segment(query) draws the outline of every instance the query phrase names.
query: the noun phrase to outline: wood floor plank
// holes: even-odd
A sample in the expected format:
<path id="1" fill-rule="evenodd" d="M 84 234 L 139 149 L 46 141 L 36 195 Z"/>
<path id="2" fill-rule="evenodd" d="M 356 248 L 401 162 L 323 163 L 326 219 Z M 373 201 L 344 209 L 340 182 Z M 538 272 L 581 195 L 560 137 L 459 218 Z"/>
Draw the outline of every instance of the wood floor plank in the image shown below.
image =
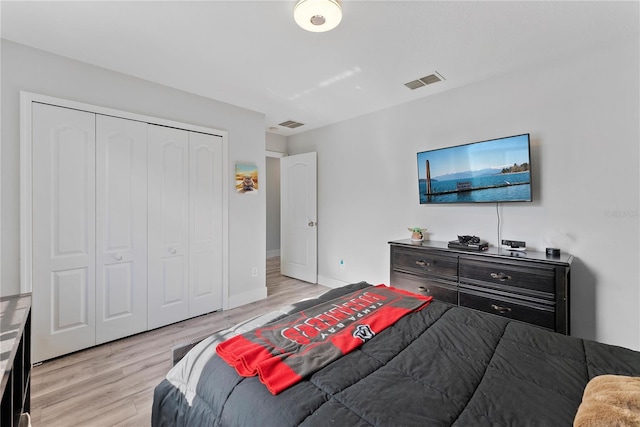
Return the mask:
<path id="1" fill-rule="evenodd" d="M 112 426 L 137 416 L 138 412 L 134 404 L 129 400 L 124 399 L 105 405 L 92 405 L 83 407 L 81 411 L 73 411 L 52 420 L 46 420 L 47 424 L 53 426 L 76 426 L 107 427 Z"/>
<path id="2" fill-rule="evenodd" d="M 93 407 L 101 405 L 107 390 L 111 391 L 116 387 L 119 382 L 125 380 L 121 372 L 109 371 L 93 377 L 75 385 L 56 390 L 36 397 L 32 397 L 32 404 L 37 407 L 41 407 L 42 411 L 40 415 L 42 421 L 48 425 L 61 419 L 65 414 L 74 413 L 83 414 L 89 411 Z"/>
<path id="3" fill-rule="evenodd" d="M 164 378 L 171 366 L 171 345 L 202 339 L 214 332 L 255 316 L 304 299 L 315 297 L 329 289 L 323 286 L 300 281 L 280 275 L 280 261 L 278 257 L 267 259 L 267 298 L 235 309 L 216 312 L 98 346 L 45 362 L 32 368 L 31 385 L 31 406 L 32 426 L 37 427 L 95 426 L 146 427 L 150 425 L 153 390 Z"/>

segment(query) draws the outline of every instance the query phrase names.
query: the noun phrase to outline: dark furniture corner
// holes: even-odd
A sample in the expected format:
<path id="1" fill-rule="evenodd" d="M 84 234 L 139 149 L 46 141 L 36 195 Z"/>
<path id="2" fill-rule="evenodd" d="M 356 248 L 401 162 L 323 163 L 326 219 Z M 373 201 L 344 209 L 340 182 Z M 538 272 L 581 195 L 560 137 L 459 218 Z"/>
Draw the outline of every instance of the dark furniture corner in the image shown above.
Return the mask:
<path id="1" fill-rule="evenodd" d="M 15 427 L 19 425 L 21 415 L 30 411 L 31 336 L 31 294 L 23 294 L 14 296 L 0 297 L 0 366 L 2 374 L 1 384 L 2 398 L 0 412 L 0 424 L 4 427 Z"/>
<path id="2" fill-rule="evenodd" d="M 486 251 L 476 252 L 448 248 L 447 242 L 416 242 L 408 240 L 390 241 L 390 285 L 418 293 L 430 295 L 439 300 L 535 325 L 567 335 L 570 333 L 569 308 L 570 268 L 574 256 L 562 254 L 558 257 L 547 256 L 545 252 L 531 251 L 521 252 L 490 248 Z"/>

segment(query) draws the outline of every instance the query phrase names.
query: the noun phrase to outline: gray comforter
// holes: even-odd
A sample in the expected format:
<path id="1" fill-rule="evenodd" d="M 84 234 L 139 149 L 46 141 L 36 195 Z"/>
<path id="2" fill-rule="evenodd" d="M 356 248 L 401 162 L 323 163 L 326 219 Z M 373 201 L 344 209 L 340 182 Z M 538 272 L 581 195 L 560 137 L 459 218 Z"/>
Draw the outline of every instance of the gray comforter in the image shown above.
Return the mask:
<path id="1" fill-rule="evenodd" d="M 406 316 L 355 351 L 341 358 L 276 396 L 272 395 L 256 378 L 242 378 L 214 353 L 218 340 L 239 331 L 228 331 L 203 342 L 181 361 L 155 389 L 152 420 L 152 426 L 418 426 L 570 426 L 581 400 L 584 387 L 592 377 L 602 374 L 640 376 L 640 352 L 566 336 L 492 315 L 433 301 L 426 309 Z M 362 283 L 335 290 L 319 299 L 324 301 L 367 285 Z M 267 321 L 318 303 L 312 299 L 281 313 L 269 314 Z"/>

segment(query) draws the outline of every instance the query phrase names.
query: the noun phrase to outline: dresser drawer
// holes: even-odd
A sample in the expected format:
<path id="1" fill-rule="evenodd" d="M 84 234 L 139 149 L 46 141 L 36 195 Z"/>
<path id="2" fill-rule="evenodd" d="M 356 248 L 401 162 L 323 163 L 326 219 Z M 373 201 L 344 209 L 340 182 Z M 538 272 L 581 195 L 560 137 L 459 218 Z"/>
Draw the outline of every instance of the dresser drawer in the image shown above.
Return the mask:
<path id="1" fill-rule="evenodd" d="M 555 289 L 555 268 L 542 265 L 513 265 L 494 261 L 482 260 L 475 260 L 461 257 L 459 265 L 460 283 L 470 284 L 503 290 L 509 290 L 516 293 L 521 293 L 545 298 L 554 299 Z"/>
<path id="2" fill-rule="evenodd" d="M 426 251 L 400 249 L 396 249 L 393 253 L 392 266 L 393 269 L 420 275 L 431 276 L 438 276 L 444 278 L 449 278 L 454 281 L 457 281 L 458 267 L 458 261 L 456 256 L 439 255 Z"/>
<path id="3" fill-rule="evenodd" d="M 391 286 L 403 289 L 417 294 L 433 296 L 434 299 L 445 302 L 457 305 L 458 301 L 458 293 L 456 283 L 448 283 L 441 281 L 432 280 L 408 274 L 398 272 L 394 272 L 392 276 Z"/>
<path id="4" fill-rule="evenodd" d="M 553 305 L 540 304 L 489 294 L 483 292 L 465 289 L 459 291 L 459 305 L 481 311 L 524 322 L 555 330 L 556 326 L 555 317 L 555 310 Z"/>

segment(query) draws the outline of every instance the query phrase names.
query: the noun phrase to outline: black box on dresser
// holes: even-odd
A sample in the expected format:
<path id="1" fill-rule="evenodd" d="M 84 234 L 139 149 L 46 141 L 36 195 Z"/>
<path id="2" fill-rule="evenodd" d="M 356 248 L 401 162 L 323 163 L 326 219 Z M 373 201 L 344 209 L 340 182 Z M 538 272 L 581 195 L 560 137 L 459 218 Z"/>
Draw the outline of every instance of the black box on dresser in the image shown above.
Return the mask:
<path id="1" fill-rule="evenodd" d="M 569 302 L 570 270 L 573 256 L 564 253 L 558 257 L 547 256 L 545 252 L 531 251 L 511 251 L 499 248 L 490 248 L 486 251 L 473 252 L 449 248 L 446 242 L 418 242 L 407 240 L 390 241 L 390 285 L 417 293 L 430 295 L 439 300 L 535 325 L 567 335 L 570 333 L 569 316 Z"/>

